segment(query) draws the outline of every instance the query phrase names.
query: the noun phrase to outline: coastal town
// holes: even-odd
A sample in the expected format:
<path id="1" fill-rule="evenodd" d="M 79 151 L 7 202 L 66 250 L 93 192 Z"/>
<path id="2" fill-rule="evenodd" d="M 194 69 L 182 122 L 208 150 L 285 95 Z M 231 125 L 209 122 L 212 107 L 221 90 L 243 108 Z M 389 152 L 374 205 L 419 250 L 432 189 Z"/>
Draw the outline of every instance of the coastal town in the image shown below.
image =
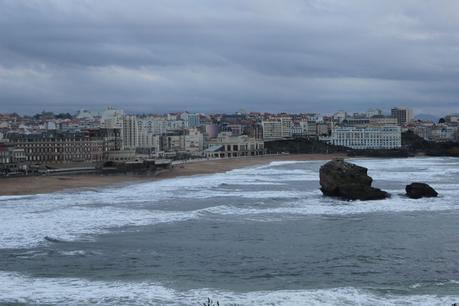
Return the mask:
<path id="1" fill-rule="evenodd" d="M 277 141 L 307 139 L 334 146 L 356 150 L 396 150 L 402 147 L 402 133 L 409 131 L 428 142 L 457 142 L 459 114 L 451 114 L 436 120 L 414 118 L 412 109 L 404 107 L 395 107 L 386 112 L 379 109 L 373 109 L 360 113 L 349 113 L 345 111 L 339 111 L 331 115 L 322 115 L 317 113 L 279 114 L 240 111 L 233 114 L 207 114 L 187 112 L 149 115 L 129 114 L 121 109 L 109 107 L 101 112 L 81 110 L 74 114 L 45 112 L 30 116 L 14 114 L 0 114 L 0 173 L 4 176 L 16 176 L 71 172 L 90 172 L 103 167 L 109 170 L 131 169 L 152 170 L 169 166 L 174 162 L 186 160 L 235 158 L 244 157 L 254 157 L 272 153 L 269 144 Z"/>

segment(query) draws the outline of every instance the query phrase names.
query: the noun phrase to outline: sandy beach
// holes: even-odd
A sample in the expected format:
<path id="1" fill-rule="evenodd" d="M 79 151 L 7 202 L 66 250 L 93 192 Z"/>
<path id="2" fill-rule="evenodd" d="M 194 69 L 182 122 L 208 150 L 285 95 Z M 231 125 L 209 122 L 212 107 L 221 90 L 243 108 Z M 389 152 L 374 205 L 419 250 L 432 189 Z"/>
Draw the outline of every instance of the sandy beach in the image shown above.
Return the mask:
<path id="1" fill-rule="evenodd" d="M 238 168 L 267 164 L 273 161 L 281 161 L 328 160 L 339 157 L 347 157 L 342 154 L 300 154 L 296 155 L 275 155 L 247 158 L 209 160 L 190 162 L 178 165 L 169 170 L 159 173 L 154 176 L 112 175 L 77 175 L 55 176 L 40 176 L 26 177 L 0 178 L 0 195 L 21 195 L 47 193 L 78 188 L 94 188 L 121 185 L 185 176 L 223 172 Z"/>

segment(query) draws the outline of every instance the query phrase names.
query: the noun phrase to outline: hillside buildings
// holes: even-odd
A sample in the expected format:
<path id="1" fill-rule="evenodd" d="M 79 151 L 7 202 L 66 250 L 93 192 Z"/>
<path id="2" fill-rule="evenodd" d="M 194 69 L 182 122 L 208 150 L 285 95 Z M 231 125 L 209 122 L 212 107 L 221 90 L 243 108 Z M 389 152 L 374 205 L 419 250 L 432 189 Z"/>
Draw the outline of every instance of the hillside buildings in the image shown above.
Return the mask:
<path id="1" fill-rule="evenodd" d="M 386 115 L 380 109 L 373 109 L 360 113 L 337 112 L 332 115 L 323 115 L 315 113 L 281 114 L 239 112 L 235 114 L 215 114 L 209 115 L 186 112 L 179 113 L 139 115 L 129 114 L 119 109 L 110 107 L 100 113 L 81 109 L 73 116 L 69 114 L 54 114 L 45 112 L 31 116 L 20 116 L 16 114 L 0 114 L 0 169 L 24 169 L 33 165 L 53 165 L 77 162 L 98 163 L 109 161 L 130 161 L 138 159 L 151 159 L 228 158 L 260 155 L 265 153 L 265 142 L 277 141 L 287 139 L 316 139 L 352 149 L 396 149 L 401 147 L 401 132 L 409 130 L 429 141 L 454 141 L 458 139 L 459 114 L 451 114 L 437 122 L 413 120 L 412 110 L 402 107 L 395 107 Z"/>

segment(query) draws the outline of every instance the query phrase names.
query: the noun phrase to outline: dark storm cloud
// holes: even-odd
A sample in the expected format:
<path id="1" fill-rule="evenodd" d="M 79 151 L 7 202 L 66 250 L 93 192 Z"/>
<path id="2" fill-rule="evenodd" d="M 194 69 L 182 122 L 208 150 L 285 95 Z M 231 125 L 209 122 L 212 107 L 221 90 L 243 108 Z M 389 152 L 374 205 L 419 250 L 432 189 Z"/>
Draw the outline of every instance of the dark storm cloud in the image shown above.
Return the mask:
<path id="1" fill-rule="evenodd" d="M 242 108 L 261 111 L 332 111 L 337 109 L 362 110 L 371 107 L 389 108 L 394 105 L 406 105 L 414 107 L 416 111 L 440 113 L 458 110 L 459 55 L 459 3 L 455 1 L 394 1 L 335 1 L 331 0 L 289 1 L 140 1 L 114 1 L 0 0 L 0 112 L 11 111 L 31 112 L 46 109 L 68 111 L 83 107 L 100 109 L 107 105 L 117 105 L 132 111 L 159 112 L 185 109 L 199 111 L 232 111 Z"/>

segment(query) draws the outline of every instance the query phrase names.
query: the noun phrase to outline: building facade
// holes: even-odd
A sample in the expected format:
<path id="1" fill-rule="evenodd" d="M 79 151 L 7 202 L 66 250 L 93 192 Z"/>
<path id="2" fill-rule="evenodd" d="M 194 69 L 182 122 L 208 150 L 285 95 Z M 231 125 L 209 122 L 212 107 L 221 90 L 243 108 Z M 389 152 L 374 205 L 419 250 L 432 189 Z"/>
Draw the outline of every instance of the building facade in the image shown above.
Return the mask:
<path id="1" fill-rule="evenodd" d="M 17 149 L 23 149 L 26 161 L 36 163 L 49 163 L 72 162 L 93 162 L 103 160 L 105 149 L 103 137 L 91 137 L 84 133 L 43 132 L 39 134 L 9 134 L 8 138 L 10 142 Z"/>
<path id="2" fill-rule="evenodd" d="M 228 158 L 264 155 L 264 143 L 262 140 L 258 140 L 254 138 L 251 138 L 246 135 L 236 136 L 232 136 L 231 133 L 225 132 L 219 134 L 217 138 L 210 142 L 209 143 L 209 148 L 205 150 L 206 157 L 211 158 Z"/>
<path id="3" fill-rule="evenodd" d="M 333 129 L 330 141 L 333 145 L 348 147 L 354 149 L 395 149 L 401 147 L 401 128 L 398 126 L 383 126 L 379 127 L 368 127 L 364 128 L 350 127 L 341 127 Z"/>

